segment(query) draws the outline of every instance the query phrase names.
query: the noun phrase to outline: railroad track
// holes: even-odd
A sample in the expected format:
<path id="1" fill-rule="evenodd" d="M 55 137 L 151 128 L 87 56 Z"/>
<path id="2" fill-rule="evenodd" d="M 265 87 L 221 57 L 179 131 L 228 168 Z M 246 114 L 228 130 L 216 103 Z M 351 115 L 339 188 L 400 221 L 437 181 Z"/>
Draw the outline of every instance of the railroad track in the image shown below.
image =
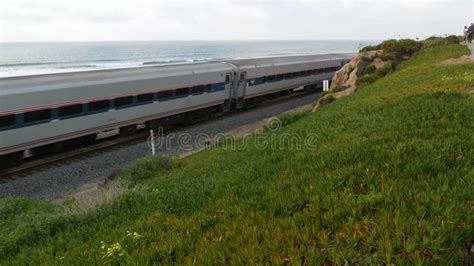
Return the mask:
<path id="1" fill-rule="evenodd" d="M 56 165 L 64 165 L 79 160 L 92 157 L 95 155 L 112 150 L 112 149 L 135 144 L 146 141 L 149 136 L 148 130 L 144 130 L 127 137 L 114 137 L 110 139 L 97 142 L 77 149 L 65 151 L 52 155 L 47 155 L 37 158 L 28 159 L 22 164 L 20 166 L 4 170 L 0 170 L 0 182 L 8 182 L 9 179 L 24 176 L 49 169 L 49 167 Z M 271 100 L 267 100 L 260 104 L 244 110 L 240 109 L 227 114 L 218 114 L 209 118 L 199 121 L 198 123 L 205 122 L 214 119 L 218 119 L 224 116 L 230 116 L 235 115 L 281 102 L 286 100 L 309 95 L 317 92 L 304 90 L 279 97 Z M 177 130 L 185 130 L 188 128 L 193 127 L 196 123 L 190 124 L 163 128 L 166 135 Z"/>

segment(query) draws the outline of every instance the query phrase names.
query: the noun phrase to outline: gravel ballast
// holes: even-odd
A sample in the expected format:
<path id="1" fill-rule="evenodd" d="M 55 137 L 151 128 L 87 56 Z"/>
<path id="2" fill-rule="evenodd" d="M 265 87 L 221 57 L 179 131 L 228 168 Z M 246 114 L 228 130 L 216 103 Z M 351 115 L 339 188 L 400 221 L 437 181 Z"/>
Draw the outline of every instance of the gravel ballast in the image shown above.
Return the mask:
<path id="1" fill-rule="evenodd" d="M 5 181 L 0 184 L 0 197 L 11 196 L 23 196 L 50 199 L 55 199 L 71 193 L 85 185 L 102 181 L 114 173 L 129 166 L 138 159 L 152 154 L 148 143 L 142 141 L 141 143 L 125 146 L 105 151 L 91 157 L 69 162 L 63 165 L 54 165 L 39 172 Z M 312 103 L 319 97 L 321 93 L 317 93 L 288 99 L 237 113 L 228 115 L 171 132 L 175 136 L 166 147 L 161 147 L 157 155 L 176 155 L 191 151 L 188 149 L 182 150 L 176 141 L 186 139 L 186 146 L 192 146 L 195 150 L 196 146 L 192 144 L 196 138 L 203 138 L 203 134 L 210 137 L 214 137 L 218 134 L 228 132 L 235 128 L 274 116 L 297 107 Z M 185 133 L 190 139 L 179 137 Z"/>

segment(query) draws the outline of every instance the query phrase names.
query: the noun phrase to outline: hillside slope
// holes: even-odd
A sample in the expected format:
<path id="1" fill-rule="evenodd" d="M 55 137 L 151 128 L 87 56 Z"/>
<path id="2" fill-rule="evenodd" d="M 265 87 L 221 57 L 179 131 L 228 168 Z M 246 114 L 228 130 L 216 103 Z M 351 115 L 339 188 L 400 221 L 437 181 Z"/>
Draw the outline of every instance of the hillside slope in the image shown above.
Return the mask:
<path id="1" fill-rule="evenodd" d="M 15 198 L 0 199 L 0 264 L 19 263 L 67 264 L 106 263 L 171 263 L 222 264 L 289 263 L 293 264 L 354 263 L 443 263 L 458 264 L 469 260 L 468 248 L 474 239 L 474 186 L 473 153 L 474 64 L 454 65 L 438 65 L 441 61 L 467 54 L 467 48 L 459 45 L 446 45 L 425 50 L 401 65 L 397 71 L 357 90 L 353 94 L 324 105 L 316 112 L 300 117 L 282 116 L 282 121 L 298 120 L 275 131 L 269 130 L 264 134 L 245 139 L 246 144 L 239 148 L 224 145 L 196 154 L 178 162 L 150 158 L 123 175 L 124 179 L 134 179 L 135 187 L 118 199 L 87 214 L 70 214 L 64 207 L 41 201 Z M 149 177 L 157 160 L 169 170 L 160 170 Z M 233 144 L 242 144 L 244 140 L 238 140 Z"/>

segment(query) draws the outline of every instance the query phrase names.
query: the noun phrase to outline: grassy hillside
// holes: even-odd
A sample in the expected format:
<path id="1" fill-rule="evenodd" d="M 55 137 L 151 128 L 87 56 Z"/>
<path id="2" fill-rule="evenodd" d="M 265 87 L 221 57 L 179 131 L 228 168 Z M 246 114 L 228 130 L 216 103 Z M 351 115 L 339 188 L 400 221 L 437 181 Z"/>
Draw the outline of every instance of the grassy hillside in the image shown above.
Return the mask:
<path id="1" fill-rule="evenodd" d="M 132 180 L 133 188 L 116 200 L 84 214 L 72 212 L 66 207 L 38 200 L 10 198 L 0 200 L 0 264 L 31 263 L 55 264 L 116 263 L 193 263 L 200 264 L 287 263 L 291 264 L 354 263 L 402 263 L 459 264 L 468 260 L 467 248 L 474 239 L 474 182 L 473 155 L 474 64 L 439 66 L 439 62 L 469 53 L 465 47 L 458 45 L 445 45 L 424 50 L 400 66 L 396 72 L 360 89 L 353 94 L 325 105 L 316 112 L 302 117 L 276 131 L 268 130 L 264 134 L 247 139 L 246 148 L 234 150 L 225 145 L 193 155 L 183 160 L 147 159 L 121 177 Z M 275 144 L 262 148 L 254 146 L 256 140 Z M 156 160 L 165 168 L 157 171 L 153 164 Z M 297 137 L 290 141 L 276 141 L 290 135 Z"/>

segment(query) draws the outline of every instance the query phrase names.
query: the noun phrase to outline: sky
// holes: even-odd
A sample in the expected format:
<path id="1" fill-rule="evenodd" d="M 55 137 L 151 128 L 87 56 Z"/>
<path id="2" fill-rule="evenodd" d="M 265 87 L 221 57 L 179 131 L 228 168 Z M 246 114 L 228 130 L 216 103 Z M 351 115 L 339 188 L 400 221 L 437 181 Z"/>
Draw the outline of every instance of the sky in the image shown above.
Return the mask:
<path id="1" fill-rule="evenodd" d="M 351 0 L 308 0 L 304 1 L 278 0 L 196 0 L 192 1 L 172 0 L 42 0 L 33 1 L 17 0 L 0 0 L 0 42 L 61 41 L 134 41 L 157 40 L 376 40 L 391 38 L 425 38 L 433 35 L 462 34 L 463 26 L 474 21 L 474 0 L 414 0 L 367 0 L 363 1 Z"/>

